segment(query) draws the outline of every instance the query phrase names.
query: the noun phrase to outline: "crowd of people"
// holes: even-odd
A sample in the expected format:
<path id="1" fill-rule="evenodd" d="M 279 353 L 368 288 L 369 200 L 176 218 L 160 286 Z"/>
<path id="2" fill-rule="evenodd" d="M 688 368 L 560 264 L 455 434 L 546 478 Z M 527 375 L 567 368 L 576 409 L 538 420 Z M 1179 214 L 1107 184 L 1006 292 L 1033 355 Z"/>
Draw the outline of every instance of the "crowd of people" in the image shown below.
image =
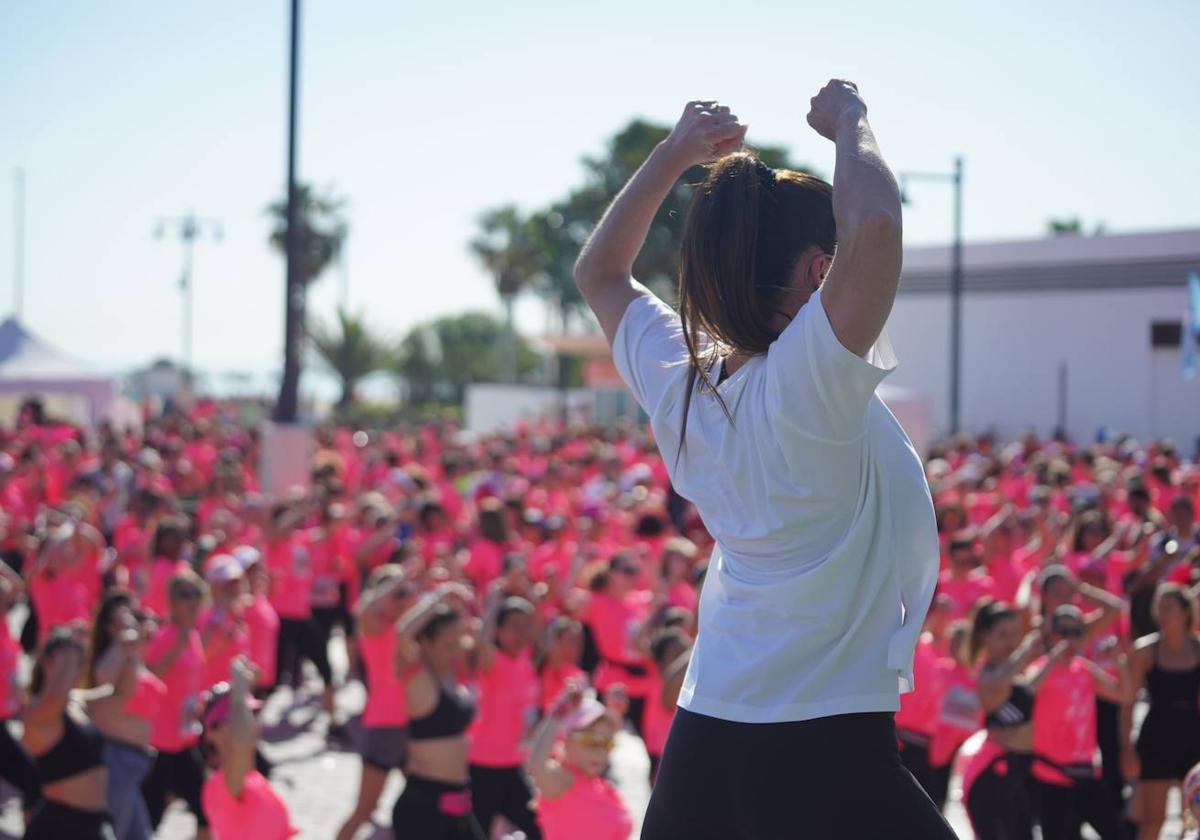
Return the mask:
<path id="1" fill-rule="evenodd" d="M 363 681 L 358 801 L 347 802 L 339 840 L 352 840 L 372 817 L 392 770 L 405 776 L 392 821 L 397 838 L 489 838 L 519 831 L 529 840 L 625 840 L 635 824 L 610 774 L 609 754 L 620 731 L 631 731 L 644 743 L 653 782 L 688 662 L 711 539 L 692 506 L 674 492 L 655 444 L 644 426 L 591 427 L 532 422 L 489 436 L 465 435 L 450 424 L 372 433 L 337 427 L 319 428 L 309 487 L 272 498 L 259 486 L 259 436 L 223 404 L 205 403 L 147 419 L 141 431 L 82 430 L 41 417 L 34 404 L 0 438 L 0 608 L 28 602 L 28 618 L 15 635 L 0 621 L 0 773 L 24 798 L 28 837 L 149 838 L 174 799 L 194 813 L 200 837 L 285 838 L 296 830 L 273 784 L 254 712 L 276 690 L 320 679 L 322 713 L 314 724 L 332 738 L 346 737 L 330 645 L 345 645 L 350 679 Z M 1111 441 L 1090 446 L 1031 436 L 1007 446 L 985 436 L 955 439 L 931 453 L 925 466 L 937 509 L 943 568 L 914 663 L 916 692 L 904 695 L 896 720 L 902 760 L 936 803 L 945 806 L 954 768 L 962 772 L 964 803 L 980 840 L 1030 838 L 1036 822 L 1046 840 L 1077 837 L 1086 822 L 1104 838 L 1158 839 L 1171 787 L 1182 787 L 1185 813 L 1200 814 L 1200 636 L 1196 606 L 1200 575 L 1200 467 L 1166 442 Z"/>

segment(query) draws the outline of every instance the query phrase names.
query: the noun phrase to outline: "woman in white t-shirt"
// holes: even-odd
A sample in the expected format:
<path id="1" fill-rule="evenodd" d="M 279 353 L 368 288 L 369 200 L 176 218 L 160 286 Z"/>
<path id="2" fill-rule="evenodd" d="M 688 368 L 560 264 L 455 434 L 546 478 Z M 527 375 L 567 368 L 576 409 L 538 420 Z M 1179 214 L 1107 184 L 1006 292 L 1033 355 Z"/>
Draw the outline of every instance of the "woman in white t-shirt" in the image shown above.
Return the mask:
<path id="1" fill-rule="evenodd" d="M 655 149 L 608 210 L 580 255 L 575 279 L 612 344 L 615 365 L 649 418 L 677 491 L 695 504 L 716 543 L 701 597 L 699 631 L 643 830 L 643 838 L 953 838 L 951 830 L 899 760 L 893 721 L 901 690 L 911 690 L 913 652 L 936 581 L 938 554 L 934 514 L 920 458 L 874 389 L 896 364 L 883 329 L 893 302 L 901 267 L 900 202 L 895 180 L 880 156 L 855 85 L 834 79 L 813 98 L 807 122 L 837 147 L 834 185 L 799 172 L 772 169 L 741 149 L 746 129 L 727 108 L 711 101 L 690 102 L 672 134 Z M 632 278 L 632 266 L 664 198 L 687 169 L 714 161 L 688 212 L 682 245 L 678 314 Z"/>

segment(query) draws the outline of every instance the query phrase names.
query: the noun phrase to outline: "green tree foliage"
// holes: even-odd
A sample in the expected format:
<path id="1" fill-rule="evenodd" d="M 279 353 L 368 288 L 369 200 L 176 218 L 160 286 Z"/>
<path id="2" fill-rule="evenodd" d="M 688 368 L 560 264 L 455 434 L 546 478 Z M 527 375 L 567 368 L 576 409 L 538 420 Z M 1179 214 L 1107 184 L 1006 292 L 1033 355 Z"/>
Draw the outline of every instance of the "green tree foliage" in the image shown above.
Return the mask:
<path id="1" fill-rule="evenodd" d="M 308 335 L 312 345 L 324 364 L 341 380 L 342 392 L 336 408 L 343 412 L 354 404 L 356 387 L 363 378 L 387 366 L 389 359 L 389 348 L 385 340 L 372 332 L 361 315 L 355 315 L 339 310 L 335 326 L 318 323 L 308 325 Z"/>
<path id="2" fill-rule="evenodd" d="M 395 371 L 407 382 L 410 402 L 417 404 L 461 404 L 467 384 L 499 382 L 503 380 L 504 366 L 501 349 L 508 328 L 500 320 L 487 313 L 469 312 L 463 314 L 443 317 L 414 327 L 401 341 L 395 362 Z M 517 377 L 526 377 L 538 368 L 538 356 L 529 344 L 518 336 L 516 341 Z"/>
<path id="3" fill-rule="evenodd" d="M 565 330 L 574 314 L 584 311 L 584 306 L 573 281 L 572 268 L 581 247 L 609 204 L 658 143 L 669 135 L 669 127 L 636 118 L 610 139 L 603 155 L 583 158 L 584 180 L 580 186 L 547 207 L 524 215 L 510 205 L 487 211 L 481 218 L 481 227 L 489 245 L 489 267 L 499 265 L 519 273 L 521 281 L 508 281 L 506 288 L 529 289 L 557 306 Z M 672 298 L 685 213 L 695 186 L 705 178 L 705 168 L 697 166 L 681 177 L 656 216 L 634 269 L 639 280 Z M 771 167 L 813 172 L 812 168 L 793 162 L 784 147 L 758 146 L 753 149 Z M 471 248 L 480 253 L 475 241 Z"/>
<path id="4" fill-rule="evenodd" d="M 345 201 L 330 190 L 319 192 L 307 184 L 297 184 L 299 241 L 298 253 L 301 257 L 301 275 L 307 284 L 313 282 L 339 257 L 349 229 L 343 215 Z M 271 245 L 281 254 L 286 255 L 287 219 L 287 196 L 267 207 L 272 221 L 272 229 L 269 239 Z"/>

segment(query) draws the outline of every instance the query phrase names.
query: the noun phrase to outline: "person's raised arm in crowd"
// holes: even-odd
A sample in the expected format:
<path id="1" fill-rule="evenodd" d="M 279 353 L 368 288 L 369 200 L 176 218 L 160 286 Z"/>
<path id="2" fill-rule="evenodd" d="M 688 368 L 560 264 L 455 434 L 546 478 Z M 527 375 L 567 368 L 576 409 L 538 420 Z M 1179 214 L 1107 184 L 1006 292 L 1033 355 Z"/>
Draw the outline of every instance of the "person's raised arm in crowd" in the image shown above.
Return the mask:
<path id="1" fill-rule="evenodd" d="M 644 290 L 632 277 L 634 262 L 646 239 L 655 215 L 678 179 L 690 168 L 738 150 L 747 130 L 729 108 L 714 101 L 694 101 L 688 103 L 679 121 L 668 137 L 659 143 L 612 203 L 582 249 L 574 271 L 575 280 L 584 299 L 595 314 L 611 344 L 627 305 Z"/>
<path id="2" fill-rule="evenodd" d="M 853 353 L 864 356 L 876 342 L 891 311 L 900 278 L 902 259 L 902 224 L 900 195 L 896 180 L 883 159 L 867 119 L 867 109 L 854 83 L 834 78 L 812 99 L 808 122 L 819 133 L 836 144 L 836 158 L 832 201 L 837 234 L 837 249 L 820 294 L 836 338 Z"/>

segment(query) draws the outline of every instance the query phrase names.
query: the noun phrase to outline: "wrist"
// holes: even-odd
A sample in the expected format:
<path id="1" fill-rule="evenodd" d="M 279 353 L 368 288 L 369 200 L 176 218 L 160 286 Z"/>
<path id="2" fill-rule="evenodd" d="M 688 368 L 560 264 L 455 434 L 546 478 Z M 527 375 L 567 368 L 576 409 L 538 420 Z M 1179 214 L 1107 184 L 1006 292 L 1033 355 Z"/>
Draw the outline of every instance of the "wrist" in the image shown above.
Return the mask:
<path id="1" fill-rule="evenodd" d="M 659 163 L 664 172 L 674 179 L 679 179 L 694 163 L 686 160 L 674 140 L 673 134 L 658 143 L 652 152 L 650 159 Z"/>
<path id="2" fill-rule="evenodd" d="M 834 137 L 836 142 L 857 137 L 860 129 L 866 124 L 866 106 L 861 104 L 856 104 L 845 109 L 839 116 L 834 125 Z"/>

